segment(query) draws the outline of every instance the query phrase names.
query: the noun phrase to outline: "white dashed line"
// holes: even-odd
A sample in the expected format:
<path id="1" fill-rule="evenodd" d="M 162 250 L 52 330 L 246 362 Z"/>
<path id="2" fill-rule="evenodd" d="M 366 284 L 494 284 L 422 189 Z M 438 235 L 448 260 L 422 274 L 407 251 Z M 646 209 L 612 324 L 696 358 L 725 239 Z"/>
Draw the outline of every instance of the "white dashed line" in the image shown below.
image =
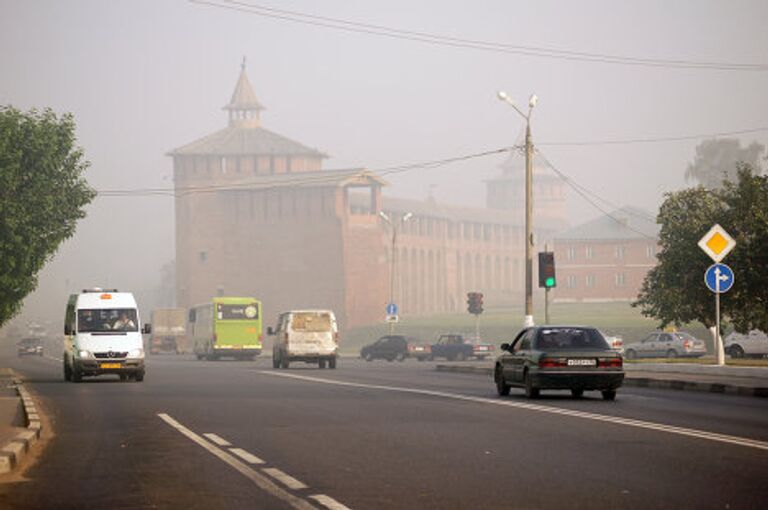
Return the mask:
<path id="1" fill-rule="evenodd" d="M 213 433 L 205 433 L 202 435 L 214 443 L 220 446 L 229 446 L 232 444 L 231 443 L 217 435 Z"/>
<path id="2" fill-rule="evenodd" d="M 233 468 L 252 481 L 256 486 L 274 496 L 286 502 L 294 508 L 301 510 L 317 510 L 314 506 L 307 501 L 290 493 L 262 474 L 256 471 L 236 458 L 213 445 L 202 437 L 187 428 L 165 413 L 159 413 L 158 416 L 170 426 Z"/>
<path id="3" fill-rule="evenodd" d="M 330 497 L 325 495 L 312 495 L 309 499 L 313 499 L 325 507 L 332 510 L 351 510 L 346 506 L 342 504 Z"/>
<path id="4" fill-rule="evenodd" d="M 263 460 L 240 448 L 230 448 L 229 451 L 234 454 L 251 464 L 262 464 L 266 463 Z"/>
<path id="5" fill-rule="evenodd" d="M 305 484 L 276 468 L 266 468 L 262 470 L 262 471 L 272 477 L 279 481 L 289 488 L 296 490 L 304 489 L 309 488 Z"/>
<path id="6" fill-rule="evenodd" d="M 552 407 L 536 404 L 500 399 L 483 398 L 445 392 L 412 388 L 354 383 L 293 374 L 256 370 L 258 374 L 347 387 L 414 394 L 465 401 L 482 404 L 516 408 L 615 424 L 662 432 L 763 450 L 768 450 L 768 442 L 723 434 L 632 419 L 573 410 Z"/>

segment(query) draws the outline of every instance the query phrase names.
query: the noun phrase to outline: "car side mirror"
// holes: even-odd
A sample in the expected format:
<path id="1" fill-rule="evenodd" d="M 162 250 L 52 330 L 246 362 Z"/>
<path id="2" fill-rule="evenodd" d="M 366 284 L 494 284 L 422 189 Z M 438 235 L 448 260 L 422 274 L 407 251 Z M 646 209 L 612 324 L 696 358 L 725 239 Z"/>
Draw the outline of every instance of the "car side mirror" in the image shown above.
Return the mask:
<path id="1" fill-rule="evenodd" d="M 502 343 L 500 347 L 502 351 L 509 351 L 510 348 L 510 344 L 508 343 Z"/>
<path id="2" fill-rule="evenodd" d="M 267 329 L 267 333 L 269 336 L 273 336 L 275 333 L 272 327 L 270 326 L 269 325 Z"/>
<path id="3" fill-rule="evenodd" d="M 142 333 L 145 334 L 150 334 L 151 332 L 151 324 L 149 323 L 145 323 L 142 329 Z"/>

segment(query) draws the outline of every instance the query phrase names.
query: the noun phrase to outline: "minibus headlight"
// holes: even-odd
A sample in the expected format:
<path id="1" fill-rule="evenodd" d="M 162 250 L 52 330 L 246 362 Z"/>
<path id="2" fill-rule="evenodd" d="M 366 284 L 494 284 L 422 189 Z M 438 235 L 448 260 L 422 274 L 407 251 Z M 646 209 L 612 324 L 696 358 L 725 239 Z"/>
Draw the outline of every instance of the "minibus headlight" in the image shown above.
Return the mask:
<path id="1" fill-rule="evenodd" d="M 79 357 L 82 359 L 92 359 L 93 357 L 92 353 L 89 351 L 85 350 L 81 350 L 80 352 L 79 350 Z"/>
<path id="2" fill-rule="evenodd" d="M 144 358 L 144 353 L 143 349 L 135 349 L 130 351 L 129 350 L 127 357 L 136 359 L 137 358 L 139 359 Z"/>

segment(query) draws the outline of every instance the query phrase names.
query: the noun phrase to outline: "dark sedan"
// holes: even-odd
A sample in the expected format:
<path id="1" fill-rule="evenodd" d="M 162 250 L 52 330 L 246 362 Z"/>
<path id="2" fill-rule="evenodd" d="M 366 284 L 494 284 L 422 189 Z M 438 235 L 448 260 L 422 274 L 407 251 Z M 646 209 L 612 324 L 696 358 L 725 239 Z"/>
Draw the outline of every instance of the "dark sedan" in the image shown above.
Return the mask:
<path id="1" fill-rule="evenodd" d="M 499 395 L 508 395 L 511 387 L 522 387 L 528 398 L 537 398 L 542 389 L 569 389 L 574 397 L 581 397 L 584 391 L 593 390 L 601 391 L 604 400 L 615 400 L 616 391 L 623 383 L 624 375 L 622 357 L 610 347 L 600 332 L 596 328 L 575 326 L 542 326 L 527 328 L 520 332 L 511 344 L 501 344 L 502 354 L 498 357 L 495 365 L 494 378 Z"/>

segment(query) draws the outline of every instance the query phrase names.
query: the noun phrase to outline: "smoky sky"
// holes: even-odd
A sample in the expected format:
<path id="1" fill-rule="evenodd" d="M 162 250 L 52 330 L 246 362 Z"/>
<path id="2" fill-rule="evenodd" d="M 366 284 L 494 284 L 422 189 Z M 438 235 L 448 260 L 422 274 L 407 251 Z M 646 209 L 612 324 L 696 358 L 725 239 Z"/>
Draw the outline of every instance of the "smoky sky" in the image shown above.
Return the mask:
<path id="1" fill-rule="evenodd" d="M 79 141 L 92 165 L 86 177 L 98 191 L 172 187 L 172 162 L 167 152 L 226 126 L 226 114 L 220 109 L 230 99 L 243 56 L 258 99 L 268 109 L 262 113 L 262 126 L 331 155 L 324 168 L 364 167 L 375 170 L 398 165 L 460 156 L 520 144 L 525 124 L 512 108 L 495 98 L 500 88 L 521 105 L 534 93 L 540 98 L 531 118 L 534 143 L 564 173 L 615 205 L 635 205 L 655 212 L 665 193 L 685 186 L 684 173 L 700 140 L 602 145 L 593 142 L 702 135 L 768 127 L 768 72 L 615 64 L 497 52 L 331 29 L 180 0 L 152 1 L 0 1 L 0 103 L 23 109 L 50 107 L 75 114 Z M 462 39 L 554 50 L 647 59 L 768 65 L 768 3 L 761 1 L 534 2 L 512 1 L 281 1 L 265 0 L 254 5 Z M 149 291 L 158 284 L 161 266 L 174 258 L 173 198 L 139 195 L 96 198 L 74 238 L 65 243 L 41 276 L 40 289 L 26 301 L 30 311 L 60 315 L 62 295 L 85 286 L 106 285 Z M 430 193 L 441 202 L 483 207 L 486 180 L 498 174 L 503 155 L 388 176 L 387 196 L 425 199 Z M 572 225 L 601 214 L 572 191 L 567 200 Z M 744 143 L 768 141 L 768 131 L 734 136 Z M 574 146 L 552 144 L 556 142 L 591 142 Z"/>

